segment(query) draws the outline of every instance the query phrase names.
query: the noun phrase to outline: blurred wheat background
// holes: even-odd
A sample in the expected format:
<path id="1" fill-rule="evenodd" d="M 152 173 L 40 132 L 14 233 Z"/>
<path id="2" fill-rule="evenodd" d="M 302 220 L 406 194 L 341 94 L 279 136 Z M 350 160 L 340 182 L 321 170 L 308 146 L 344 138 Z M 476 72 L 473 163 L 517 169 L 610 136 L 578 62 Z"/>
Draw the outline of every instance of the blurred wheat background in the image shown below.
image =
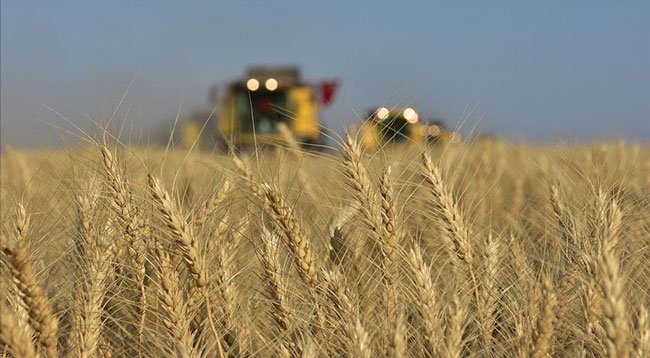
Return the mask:
<path id="1" fill-rule="evenodd" d="M 338 152 L 306 153 L 294 147 L 278 147 L 235 156 L 120 146 L 109 141 L 83 148 L 47 152 L 6 150 L 0 158 L 2 231 L 0 353 L 10 357 L 158 357 L 165 356 L 194 357 L 310 357 L 333 356 L 358 357 L 548 357 L 650 357 L 650 147 L 619 142 L 587 145 L 525 146 L 490 140 L 444 147 L 402 147 L 364 153 L 354 138 L 346 139 Z"/>

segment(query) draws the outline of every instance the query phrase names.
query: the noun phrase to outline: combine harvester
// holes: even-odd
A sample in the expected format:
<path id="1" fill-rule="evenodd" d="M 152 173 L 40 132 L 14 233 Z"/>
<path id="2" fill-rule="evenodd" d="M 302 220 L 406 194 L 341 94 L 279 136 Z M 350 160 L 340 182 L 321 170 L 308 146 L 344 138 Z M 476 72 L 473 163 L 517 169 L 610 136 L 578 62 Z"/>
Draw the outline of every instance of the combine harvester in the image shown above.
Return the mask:
<path id="1" fill-rule="evenodd" d="M 250 67 L 244 77 L 229 83 L 223 96 L 219 100 L 214 89 L 211 98 L 217 109 L 216 113 L 217 145 L 224 150 L 232 146 L 239 149 L 248 149 L 261 144 L 284 145 L 288 140 L 279 129 L 281 123 L 287 127 L 297 142 L 307 148 L 317 150 L 323 143 L 322 129 L 319 115 L 321 106 L 328 106 L 332 101 L 338 85 L 338 81 L 323 81 L 316 85 L 303 82 L 298 67 Z M 193 115 L 194 120 L 186 122 L 183 129 L 183 142 L 186 146 L 201 142 L 200 136 L 202 123 L 200 119 L 201 115 Z M 204 111 L 202 117 L 204 122 L 207 117 Z"/>
<path id="2" fill-rule="evenodd" d="M 395 108 L 391 109 L 382 106 L 376 110 L 370 111 L 366 119 L 362 124 L 360 130 L 361 143 L 366 149 L 375 150 L 381 148 L 387 145 L 403 143 L 413 145 L 431 144 L 435 145 L 444 144 L 452 144 L 460 142 L 461 138 L 460 134 L 456 132 L 448 130 L 442 121 L 431 121 L 424 123 L 421 119 L 419 114 L 412 108 Z"/>

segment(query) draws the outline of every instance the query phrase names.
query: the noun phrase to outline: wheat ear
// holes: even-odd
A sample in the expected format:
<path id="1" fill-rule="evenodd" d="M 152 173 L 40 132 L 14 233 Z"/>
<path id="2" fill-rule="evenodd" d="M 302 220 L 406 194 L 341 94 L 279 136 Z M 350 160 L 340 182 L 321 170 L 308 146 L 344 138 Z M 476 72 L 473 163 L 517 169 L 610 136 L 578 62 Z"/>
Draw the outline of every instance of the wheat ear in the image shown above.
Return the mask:
<path id="1" fill-rule="evenodd" d="M 233 162 L 238 171 L 240 172 L 244 179 L 246 183 L 256 196 L 260 198 L 264 198 L 264 193 L 261 187 L 257 182 L 254 177 L 250 168 L 241 158 L 233 154 L 232 157 Z"/>
<path id="2" fill-rule="evenodd" d="M 429 356 L 437 356 L 441 353 L 439 339 L 444 336 L 443 323 L 438 313 L 438 308 L 436 300 L 436 292 L 432 280 L 430 267 L 425 263 L 419 246 L 416 246 L 410 253 L 408 257 L 413 279 L 415 285 L 416 305 L 423 322 L 423 332 L 426 351 Z"/>
<path id="3" fill-rule="evenodd" d="M 268 229 L 264 228 L 262 232 L 263 244 L 263 252 L 259 255 L 263 270 L 263 276 L 266 287 L 266 295 L 272 307 L 272 317 L 278 330 L 281 334 L 282 338 L 280 350 L 283 352 L 293 352 L 297 347 L 297 343 L 295 337 L 292 333 L 292 323 L 291 312 L 287 300 L 278 261 L 278 237 Z"/>
<path id="4" fill-rule="evenodd" d="M 223 183 L 221 187 L 216 191 L 204 205 L 198 214 L 194 222 L 195 227 L 198 228 L 202 227 L 208 219 L 210 217 L 215 213 L 221 203 L 226 199 L 228 194 L 232 188 L 230 181 L 226 178 Z"/>
<path id="5" fill-rule="evenodd" d="M 454 251 L 457 257 L 469 266 L 473 264 L 473 256 L 472 249 L 469 238 L 470 234 L 468 229 L 453 197 L 446 187 L 442 179 L 438 168 L 434 166 L 428 154 L 422 153 L 423 167 L 423 173 L 426 181 L 430 187 L 430 192 L 433 197 L 434 212 L 441 221 L 447 234 L 453 242 Z"/>
<path id="6" fill-rule="evenodd" d="M 139 280 L 144 281 L 146 260 L 144 252 L 145 246 L 144 239 L 145 225 L 136 206 L 133 201 L 133 195 L 114 156 L 106 146 L 102 146 L 101 150 L 103 158 L 104 170 L 108 180 L 107 182 L 109 187 L 112 199 L 111 206 L 116 214 L 119 222 L 124 228 L 125 233 L 129 246 L 129 256 L 133 258 L 135 264 Z"/>
<path id="7" fill-rule="evenodd" d="M 144 342 L 144 330 L 146 315 L 147 300 L 146 279 L 146 249 L 145 234 L 147 231 L 146 225 L 133 199 L 133 195 L 127 181 L 122 172 L 116 159 L 106 145 L 102 145 L 101 150 L 103 161 L 103 165 L 111 197 L 111 206 L 124 232 L 127 243 L 128 258 L 133 262 L 136 279 L 139 290 L 139 295 L 138 299 L 139 309 L 138 341 L 141 346 Z M 116 244 L 115 250 L 120 251 L 123 249 Z"/>
<path id="8" fill-rule="evenodd" d="M 433 201 L 434 212 L 442 223 L 445 231 L 453 243 L 453 252 L 458 260 L 465 263 L 466 271 L 471 282 L 478 315 L 479 322 L 485 322 L 484 311 L 482 307 L 481 292 L 481 288 L 478 284 L 473 264 L 474 260 L 474 255 L 470 241 L 471 233 L 451 193 L 447 188 L 444 183 L 437 167 L 433 166 L 431 159 L 425 152 L 422 153 L 423 173 L 426 181 L 429 185 L 430 192 L 434 200 Z"/>
<path id="9" fill-rule="evenodd" d="M 540 314 L 538 315 L 536 337 L 533 350 L 533 356 L 536 358 L 542 358 L 550 354 L 551 342 L 554 330 L 555 323 L 557 319 L 556 314 L 557 300 L 555 292 L 551 282 L 549 278 L 544 277 L 542 283 L 542 303 L 540 309 Z"/>
<path id="10" fill-rule="evenodd" d="M 192 293 L 192 297 L 200 297 L 204 299 L 208 317 L 208 321 L 216 341 L 220 356 L 223 356 L 223 349 L 221 345 L 221 338 L 217 331 L 213 321 L 210 300 L 208 294 L 208 272 L 206 268 L 205 257 L 200 253 L 198 244 L 188 224 L 182 216 L 177 207 L 171 199 L 159 180 L 149 174 L 148 181 L 150 190 L 155 203 L 162 216 L 163 220 L 172 233 L 174 239 L 174 243 L 181 253 L 185 264 L 191 275 L 193 284 Z M 196 307 L 190 307 L 191 311 Z M 190 301 L 198 300 L 195 298 Z"/>
<path id="11" fill-rule="evenodd" d="M 199 251 L 198 243 L 185 220 L 172 200 L 158 179 L 148 175 L 148 181 L 152 196 L 157 207 L 162 216 L 163 220 L 173 235 L 175 245 L 181 252 L 185 263 L 192 276 L 195 289 L 202 291 L 205 289 L 208 283 L 208 274 L 205 265 L 205 261 Z"/>
<path id="12" fill-rule="evenodd" d="M 400 314 L 392 325 L 389 343 L 386 356 L 389 358 L 402 358 L 406 356 L 406 328 L 403 314 Z"/>
<path id="13" fill-rule="evenodd" d="M 224 332 L 224 340 L 227 345 L 225 349 L 236 355 L 240 355 L 245 343 L 244 335 L 237 316 L 236 299 L 236 294 L 233 279 L 234 276 L 231 271 L 232 263 L 232 257 L 234 250 L 234 243 L 228 244 L 222 243 L 216 253 L 214 282 L 218 291 L 223 314 L 221 320 Z"/>
<path id="14" fill-rule="evenodd" d="M 488 234 L 485 252 L 485 270 L 483 279 L 481 283 L 481 306 L 484 311 L 482 315 L 484 321 L 480 323 L 481 334 L 485 352 L 492 353 L 493 345 L 493 334 L 496 321 L 496 313 L 500 291 L 497 286 L 499 271 L 501 263 L 501 250 L 502 252 L 501 240 L 497 237 L 496 239 L 492 233 Z"/>
<path id="15" fill-rule="evenodd" d="M 170 342 L 172 350 L 180 357 L 195 357 L 200 354 L 194 345 L 195 337 L 191 329 L 191 320 L 186 301 L 181 288 L 179 275 L 172 265 L 169 255 L 160 248 L 156 248 L 156 252 L 158 276 L 161 285 L 157 291 L 159 300 L 162 304 L 163 316 L 163 323 L 172 338 Z"/>
<path id="16" fill-rule="evenodd" d="M 340 271 L 328 270 L 330 271 L 324 271 L 323 276 L 324 281 L 327 285 L 327 296 L 330 301 L 337 320 L 339 325 L 346 333 L 346 335 L 350 343 L 354 341 L 354 333 L 356 322 L 355 308 L 353 304 L 342 277 Z"/>
<path id="17" fill-rule="evenodd" d="M 93 357 L 98 349 L 103 324 L 102 315 L 104 308 L 104 299 L 106 295 L 108 282 L 112 271 L 112 259 L 111 252 L 113 243 L 110 233 L 111 228 L 109 223 L 101 234 L 104 238 L 108 236 L 107 240 L 93 235 L 94 230 L 85 231 L 94 236 L 86 236 L 82 242 L 83 257 L 80 267 L 83 273 L 83 281 L 79 288 L 76 296 L 80 298 L 77 316 L 72 335 L 77 342 L 71 347 L 78 357 Z"/>
<path id="18" fill-rule="evenodd" d="M 290 207 L 276 189 L 264 183 L 261 187 L 266 202 L 265 209 L 270 215 L 282 231 L 289 245 L 290 250 L 293 254 L 295 263 L 300 277 L 306 284 L 314 304 L 317 322 L 320 327 L 324 326 L 324 318 L 317 293 L 319 280 L 317 272 L 317 268 L 316 261 L 312 253 L 311 245 L 300 224 L 296 218 L 293 208 Z"/>
<path id="19" fill-rule="evenodd" d="M 368 358 L 372 357 L 372 351 L 370 347 L 370 341 L 369 336 L 367 332 L 361 323 L 360 319 L 357 318 L 357 320 L 354 326 L 354 331 L 352 356 L 362 358 Z"/>
<path id="20" fill-rule="evenodd" d="M 0 341 L 10 355 L 16 358 L 31 358 L 39 356 L 28 333 L 21 326 L 19 320 L 16 314 L 5 304 L 4 300 L 0 300 Z"/>
<path id="21" fill-rule="evenodd" d="M 448 308 L 449 319 L 447 325 L 446 340 L 445 344 L 446 356 L 452 358 L 460 358 L 462 354 L 464 344 L 463 337 L 466 325 L 467 311 L 465 306 L 455 294 Z"/>
<path id="22" fill-rule="evenodd" d="M 623 217 L 623 215 L 618 203 L 615 199 L 610 199 L 605 208 L 605 212 L 606 216 L 604 220 L 604 226 L 605 226 L 600 243 L 602 250 L 614 253 L 620 237 Z"/>
<path id="23" fill-rule="evenodd" d="M 636 323 L 636 330 L 635 355 L 638 357 L 645 357 L 650 356 L 650 321 L 648 311 L 648 307 L 641 305 L 637 316 Z"/>
<path id="24" fill-rule="evenodd" d="M 380 184 L 381 212 L 382 225 L 384 234 L 380 244 L 383 261 L 384 281 L 386 293 L 387 313 L 387 317 L 390 323 L 396 319 L 397 294 L 397 283 L 396 276 L 398 268 L 397 262 L 398 244 L 398 236 L 396 226 L 395 202 L 393 196 L 393 186 L 391 178 L 391 168 L 389 165 L 382 174 Z"/>
<path id="25" fill-rule="evenodd" d="M 559 185 L 553 182 L 550 186 L 550 201 L 553 211 L 554 218 L 558 224 L 564 244 L 571 244 L 573 248 L 577 248 L 576 235 L 573 235 L 574 230 L 574 226 L 568 211 L 560 198 L 559 189 Z"/>
<path id="26" fill-rule="evenodd" d="M 348 346 L 347 351 L 356 357 L 370 357 L 372 353 L 370 347 L 370 340 L 367 331 L 361 322 L 357 311 L 350 297 L 350 295 L 339 271 L 325 271 L 323 275 L 324 279 L 328 286 L 327 295 L 334 309 L 339 325 L 343 330 L 347 338 Z"/>
<path id="27" fill-rule="evenodd" d="M 375 240 L 380 244 L 382 223 L 380 215 L 377 208 L 379 208 L 376 191 L 373 187 L 366 169 L 361 160 L 362 153 L 361 147 L 352 137 L 348 136 L 347 141 L 344 146 L 343 156 L 346 176 L 348 180 L 346 182 L 353 190 L 358 207 L 362 214 L 362 217 L 366 225 L 372 232 Z"/>
<path id="28" fill-rule="evenodd" d="M 286 202 L 276 189 L 266 184 L 259 185 L 255 180 L 249 167 L 238 157 L 233 154 L 232 158 L 235 165 L 243 176 L 247 184 L 253 193 L 258 197 L 263 200 L 264 209 L 271 217 L 281 230 L 286 239 L 293 256 L 301 280 L 307 284 L 308 290 L 314 305 L 317 325 L 323 328 L 325 320 L 319 301 L 318 294 L 318 276 L 316 263 L 311 251 L 311 246 L 300 224 L 297 220 L 293 209 Z"/>
<path id="29" fill-rule="evenodd" d="M 329 259 L 331 263 L 338 266 L 343 264 L 346 255 L 353 253 L 348 250 L 353 249 L 346 244 L 346 236 L 343 230 L 344 225 L 349 222 L 352 217 L 358 210 L 357 204 L 352 206 L 349 206 L 339 211 L 334 217 L 328 226 L 329 240 L 329 244 L 328 248 L 329 252 Z"/>
<path id="30" fill-rule="evenodd" d="M 629 350 L 628 343 L 629 332 L 626 317 L 626 308 L 624 300 L 624 295 L 621 278 L 619 272 L 618 261 L 614 255 L 607 251 L 603 251 L 599 261 L 599 283 L 601 292 L 603 295 L 603 302 L 602 306 L 603 320 L 602 324 L 605 330 L 604 344 L 609 357 L 620 357 L 625 358 L 629 356 Z"/>
<path id="31" fill-rule="evenodd" d="M 46 357 L 57 357 L 57 338 L 58 322 L 53 313 L 51 305 L 47 296 L 38 282 L 32 267 L 30 251 L 26 242 L 22 240 L 17 242 L 10 243 L 3 239 L 2 250 L 6 259 L 6 262 L 23 304 L 27 309 L 29 317 L 29 324 L 37 336 Z"/>
<path id="32" fill-rule="evenodd" d="M 29 313 L 27 309 L 20 301 L 20 293 L 15 281 L 9 287 L 12 294 L 7 298 L 11 307 L 14 308 L 19 323 L 28 335 L 29 337 L 33 337 L 34 333 L 29 321 Z M 27 213 L 25 208 L 21 202 L 19 202 L 16 207 L 16 214 L 15 227 L 17 240 L 23 242 L 28 242 L 27 234 L 30 224 L 30 218 Z M 3 236 L 1 240 L 7 240 Z"/>

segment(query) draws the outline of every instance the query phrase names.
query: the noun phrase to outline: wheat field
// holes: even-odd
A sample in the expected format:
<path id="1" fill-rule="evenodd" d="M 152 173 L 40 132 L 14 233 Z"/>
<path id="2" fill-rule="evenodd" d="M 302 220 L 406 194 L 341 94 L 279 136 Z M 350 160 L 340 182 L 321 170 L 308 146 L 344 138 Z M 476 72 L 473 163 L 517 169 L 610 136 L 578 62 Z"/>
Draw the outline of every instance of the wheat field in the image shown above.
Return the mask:
<path id="1" fill-rule="evenodd" d="M 104 141 L 82 148 L 54 151 L 21 151 L 6 149 L 1 159 L 1 350 L 4 357 L 327 357 L 649 357 L 650 349 L 650 149 L 646 145 L 607 142 L 581 145 L 515 145 L 492 139 L 444 147 L 394 147 L 366 153 L 353 138 L 346 139 L 337 152 L 313 153 L 278 147 L 236 155 L 221 155 L 179 150 L 130 147 Z"/>

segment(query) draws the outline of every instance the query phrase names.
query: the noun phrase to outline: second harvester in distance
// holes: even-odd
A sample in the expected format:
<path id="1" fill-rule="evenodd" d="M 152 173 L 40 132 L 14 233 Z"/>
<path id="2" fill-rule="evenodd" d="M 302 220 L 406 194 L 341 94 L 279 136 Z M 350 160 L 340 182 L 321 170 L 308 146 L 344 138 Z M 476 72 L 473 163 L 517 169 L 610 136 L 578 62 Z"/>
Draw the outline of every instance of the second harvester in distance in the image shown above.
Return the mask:
<path id="1" fill-rule="evenodd" d="M 371 149 L 377 149 L 385 146 L 385 145 L 402 143 L 407 144 L 448 144 L 460 142 L 461 136 L 456 132 L 449 131 L 443 123 L 439 121 L 434 122 L 424 123 L 417 112 L 412 108 L 395 108 L 391 109 L 382 106 L 376 110 L 370 111 L 366 119 L 362 124 L 360 129 L 361 141 L 364 147 Z"/>

